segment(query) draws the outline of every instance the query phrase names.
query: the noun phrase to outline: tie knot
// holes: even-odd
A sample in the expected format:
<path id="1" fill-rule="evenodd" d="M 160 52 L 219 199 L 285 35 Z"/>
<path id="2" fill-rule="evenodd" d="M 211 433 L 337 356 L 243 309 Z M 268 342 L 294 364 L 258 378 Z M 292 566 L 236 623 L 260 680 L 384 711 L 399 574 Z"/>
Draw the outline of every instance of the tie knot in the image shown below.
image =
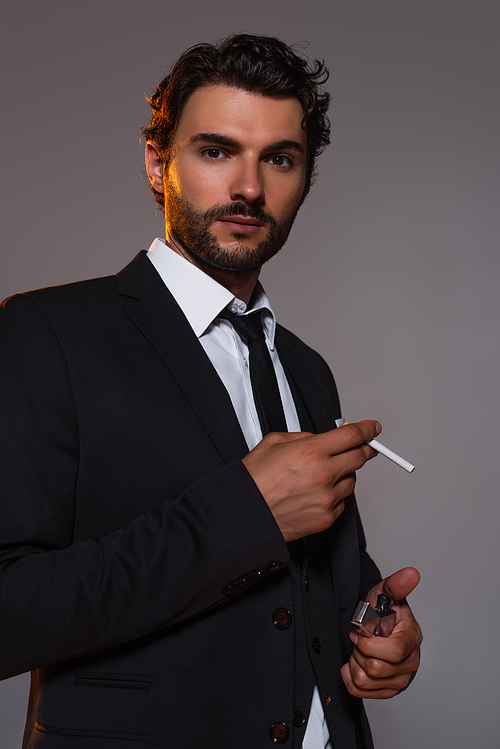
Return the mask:
<path id="1" fill-rule="evenodd" d="M 250 343 L 259 340 L 265 340 L 260 311 L 246 315 L 238 315 L 225 308 L 218 316 L 227 320 L 232 324 L 236 331 Z"/>

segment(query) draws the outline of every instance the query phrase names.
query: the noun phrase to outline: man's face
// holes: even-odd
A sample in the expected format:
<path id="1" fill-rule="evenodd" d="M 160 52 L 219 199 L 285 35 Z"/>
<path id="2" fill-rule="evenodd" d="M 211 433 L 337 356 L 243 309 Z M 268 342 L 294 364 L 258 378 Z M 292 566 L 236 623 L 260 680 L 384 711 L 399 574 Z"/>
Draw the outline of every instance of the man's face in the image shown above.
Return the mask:
<path id="1" fill-rule="evenodd" d="M 163 174 L 167 236 L 182 249 L 195 264 L 233 273 L 252 273 L 279 251 L 286 240 L 298 209 L 305 195 L 306 134 L 301 126 L 303 111 L 298 100 L 269 97 L 222 85 L 211 85 L 197 90 L 185 105 L 172 146 L 170 159 Z"/>

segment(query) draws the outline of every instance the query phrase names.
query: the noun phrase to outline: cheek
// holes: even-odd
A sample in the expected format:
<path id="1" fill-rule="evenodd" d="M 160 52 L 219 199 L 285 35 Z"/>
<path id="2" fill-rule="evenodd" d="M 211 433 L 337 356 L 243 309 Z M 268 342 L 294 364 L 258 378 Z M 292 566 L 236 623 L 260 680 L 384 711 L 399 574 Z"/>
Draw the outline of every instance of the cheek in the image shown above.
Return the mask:
<path id="1" fill-rule="evenodd" d="M 197 195 L 200 202 L 207 206 L 213 205 L 215 203 L 226 202 L 228 194 L 228 177 L 225 169 L 223 167 L 207 169 L 206 170 L 199 166 L 191 171 L 184 183 L 184 187 L 191 192 L 191 194 Z"/>
<path id="2" fill-rule="evenodd" d="M 276 219 L 281 220 L 287 219 L 291 216 L 294 215 L 300 206 L 303 193 L 303 189 L 295 189 L 287 191 L 282 190 L 277 193 L 273 206 L 271 206 L 271 199 L 269 202 L 269 207 Z"/>
<path id="3" fill-rule="evenodd" d="M 180 176 L 175 161 L 174 161 L 169 164 L 168 168 L 164 170 L 163 181 L 164 179 L 164 188 L 166 195 L 174 193 L 175 195 L 180 196 L 182 187 Z"/>
<path id="4" fill-rule="evenodd" d="M 293 179 L 282 178 L 284 176 L 271 175 L 265 186 L 266 203 L 268 204 L 268 208 L 278 220 L 287 218 L 298 210 L 303 198 L 305 187 L 305 175 L 296 174 Z M 285 175 L 285 177 L 290 177 L 290 175 Z"/>
<path id="5" fill-rule="evenodd" d="M 172 164 L 172 178 L 179 194 L 189 201 L 199 209 L 206 210 L 216 204 L 227 202 L 228 198 L 228 177 L 227 170 L 220 165 L 215 166 L 211 164 L 206 165 L 198 160 L 194 159 L 182 163 Z"/>

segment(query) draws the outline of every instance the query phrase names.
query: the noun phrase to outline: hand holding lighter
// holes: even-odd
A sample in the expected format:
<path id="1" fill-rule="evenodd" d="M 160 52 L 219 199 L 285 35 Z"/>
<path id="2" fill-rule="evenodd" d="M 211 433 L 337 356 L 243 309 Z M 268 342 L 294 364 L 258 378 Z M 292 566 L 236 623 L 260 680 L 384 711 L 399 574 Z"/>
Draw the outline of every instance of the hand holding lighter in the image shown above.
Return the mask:
<path id="1" fill-rule="evenodd" d="M 378 594 L 377 603 L 375 608 L 365 601 L 359 601 L 354 610 L 351 618 L 351 622 L 356 628 L 358 633 L 366 637 L 377 636 L 388 637 L 392 632 L 395 624 L 396 612 L 391 608 L 393 603 L 393 597 L 382 594 Z"/>

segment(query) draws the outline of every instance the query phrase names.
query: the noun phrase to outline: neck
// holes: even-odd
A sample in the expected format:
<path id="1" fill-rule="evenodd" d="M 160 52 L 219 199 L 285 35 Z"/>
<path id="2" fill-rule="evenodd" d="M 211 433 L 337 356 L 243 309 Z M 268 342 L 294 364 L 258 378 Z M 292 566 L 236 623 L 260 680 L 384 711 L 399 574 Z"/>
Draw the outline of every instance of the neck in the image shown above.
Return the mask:
<path id="1" fill-rule="evenodd" d="M 231 272 L 213 268 L 203 263 L 186 251 L 179 242 L 174 239 L 171 233 L 167 231 L 166 238 L 166 242 L 169 247 L 215 280 L 230 291 L 236 297 L 244 302 L 248 305 L 254 291 L 260 273 L 260 269 L 251 273 L 241 273 Z"/>

